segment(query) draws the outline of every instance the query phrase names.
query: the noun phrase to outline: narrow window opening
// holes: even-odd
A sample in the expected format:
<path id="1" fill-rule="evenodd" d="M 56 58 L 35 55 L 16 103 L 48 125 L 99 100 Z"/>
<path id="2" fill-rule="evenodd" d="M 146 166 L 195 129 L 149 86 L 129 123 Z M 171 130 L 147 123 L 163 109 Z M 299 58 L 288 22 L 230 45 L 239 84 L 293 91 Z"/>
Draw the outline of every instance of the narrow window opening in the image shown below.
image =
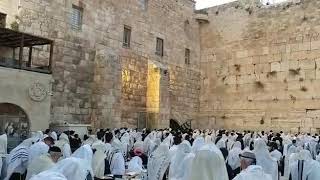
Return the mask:
<path id="1" fill-rule="evenodd" d="M 156 45 L 156 54 L 159 56 L 163 56 L 163 44 L 164 40 L 160 38 L 157 38 Z"/>
<path id="2" fill-rule="evenodd" d="M 128 26 L 124 26 L 123 42 L 123 47 L 130 48 L 131 36 L 131 27 Z"/>
<path id="3" fill-rule="evenodd" d="M 83 8 L 73 5 L 72 6 L 71 22 L 71 26 L 73 30 L 77 30 L 78 31 L 82 30 L 82 26 L 83 14 Z"/>

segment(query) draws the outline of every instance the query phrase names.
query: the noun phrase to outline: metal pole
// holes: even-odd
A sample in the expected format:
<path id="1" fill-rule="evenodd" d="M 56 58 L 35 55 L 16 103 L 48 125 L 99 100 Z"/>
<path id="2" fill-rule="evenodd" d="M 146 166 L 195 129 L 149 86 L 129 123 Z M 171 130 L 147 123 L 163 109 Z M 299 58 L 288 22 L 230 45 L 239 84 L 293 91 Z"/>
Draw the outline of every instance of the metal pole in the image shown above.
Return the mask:
<path id="1" fill-rule="evenodd" d="M 53 41 L 50 45 L 50 51 L 49 60 L 49 64 L 48 69 L 51 74 L 52 70 L 52 66 L 53 54 L 54 43 Z"/>
<path id="2" fill-rule="evenodd" d="M 20 50 L 19 55 L 19 67 L 21 70 L 22 66 L 23 53 L 24 41 L 24 35 L 22 35 L 21 38 Z"/>
<path id="3" fill-rule="evenodd" d="M 32 48 L 33 50 L 32 46 L 30 47 L 29 48 L 29 54 L 27 67 L 31 67 L 32 63 Z"/>

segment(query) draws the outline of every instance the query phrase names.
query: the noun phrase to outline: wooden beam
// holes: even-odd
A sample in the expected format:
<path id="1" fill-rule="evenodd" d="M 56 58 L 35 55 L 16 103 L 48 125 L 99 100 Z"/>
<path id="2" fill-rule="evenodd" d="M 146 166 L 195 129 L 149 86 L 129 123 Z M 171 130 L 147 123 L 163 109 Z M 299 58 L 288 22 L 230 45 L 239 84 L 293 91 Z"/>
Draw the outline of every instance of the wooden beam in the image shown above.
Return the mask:
<path id="1" fill-rule="evenodd" d="M 27 67 L 31 67 L 32 63 L 32 51 L 33 47 L 31 47 L 33 46 L 29 47 L 29 53 L 28 60 Z"/>
<path id="2" fill-rule="evenodd" d="M 50 49 L 49 62 L 49 67 L 48 67 L 50 74 L 52 72 L 53 54 L 54 43 L 53 41 L 50 45 Z"/>
<path id="3" fill-rule="evenodd" d="M 24 44 L 24 34 L 21 35 L 20 49 L 18 50 L 20 50 L 19 53 L 19 67 L 21 70 L 22 66 L 23 52 Z"/>

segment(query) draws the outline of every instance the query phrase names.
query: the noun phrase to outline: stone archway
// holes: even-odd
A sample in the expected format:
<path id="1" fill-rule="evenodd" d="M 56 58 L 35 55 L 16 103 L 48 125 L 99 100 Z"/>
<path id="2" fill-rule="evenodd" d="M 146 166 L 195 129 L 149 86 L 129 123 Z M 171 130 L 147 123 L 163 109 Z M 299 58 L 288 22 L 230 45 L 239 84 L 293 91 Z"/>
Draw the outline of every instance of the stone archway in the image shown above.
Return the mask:
<path id="1" fill-rule="evenodd" d="M 0 103 L 0 134 L 7 134 L 8 140 L 8 150 L 12 149 L 17 146 L 20 142 L 28 137 L 30 130 L 30 125 L 28 117 L 26 113 L 22 108 L 17 105 L 9 103 Z"/>

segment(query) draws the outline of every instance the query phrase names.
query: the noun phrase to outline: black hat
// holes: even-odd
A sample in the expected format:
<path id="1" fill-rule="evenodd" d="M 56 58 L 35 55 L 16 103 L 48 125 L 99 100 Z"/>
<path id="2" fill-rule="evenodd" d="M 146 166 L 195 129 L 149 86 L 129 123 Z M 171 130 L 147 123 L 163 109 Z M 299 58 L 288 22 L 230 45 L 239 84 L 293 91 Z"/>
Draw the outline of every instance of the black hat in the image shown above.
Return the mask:
<path id="1" fill-rule="evenodd" d="M 60 148 L 56 146 L 53 146 L 49 148 L 49 152 L 61 152 L 61 149 Z"/>

